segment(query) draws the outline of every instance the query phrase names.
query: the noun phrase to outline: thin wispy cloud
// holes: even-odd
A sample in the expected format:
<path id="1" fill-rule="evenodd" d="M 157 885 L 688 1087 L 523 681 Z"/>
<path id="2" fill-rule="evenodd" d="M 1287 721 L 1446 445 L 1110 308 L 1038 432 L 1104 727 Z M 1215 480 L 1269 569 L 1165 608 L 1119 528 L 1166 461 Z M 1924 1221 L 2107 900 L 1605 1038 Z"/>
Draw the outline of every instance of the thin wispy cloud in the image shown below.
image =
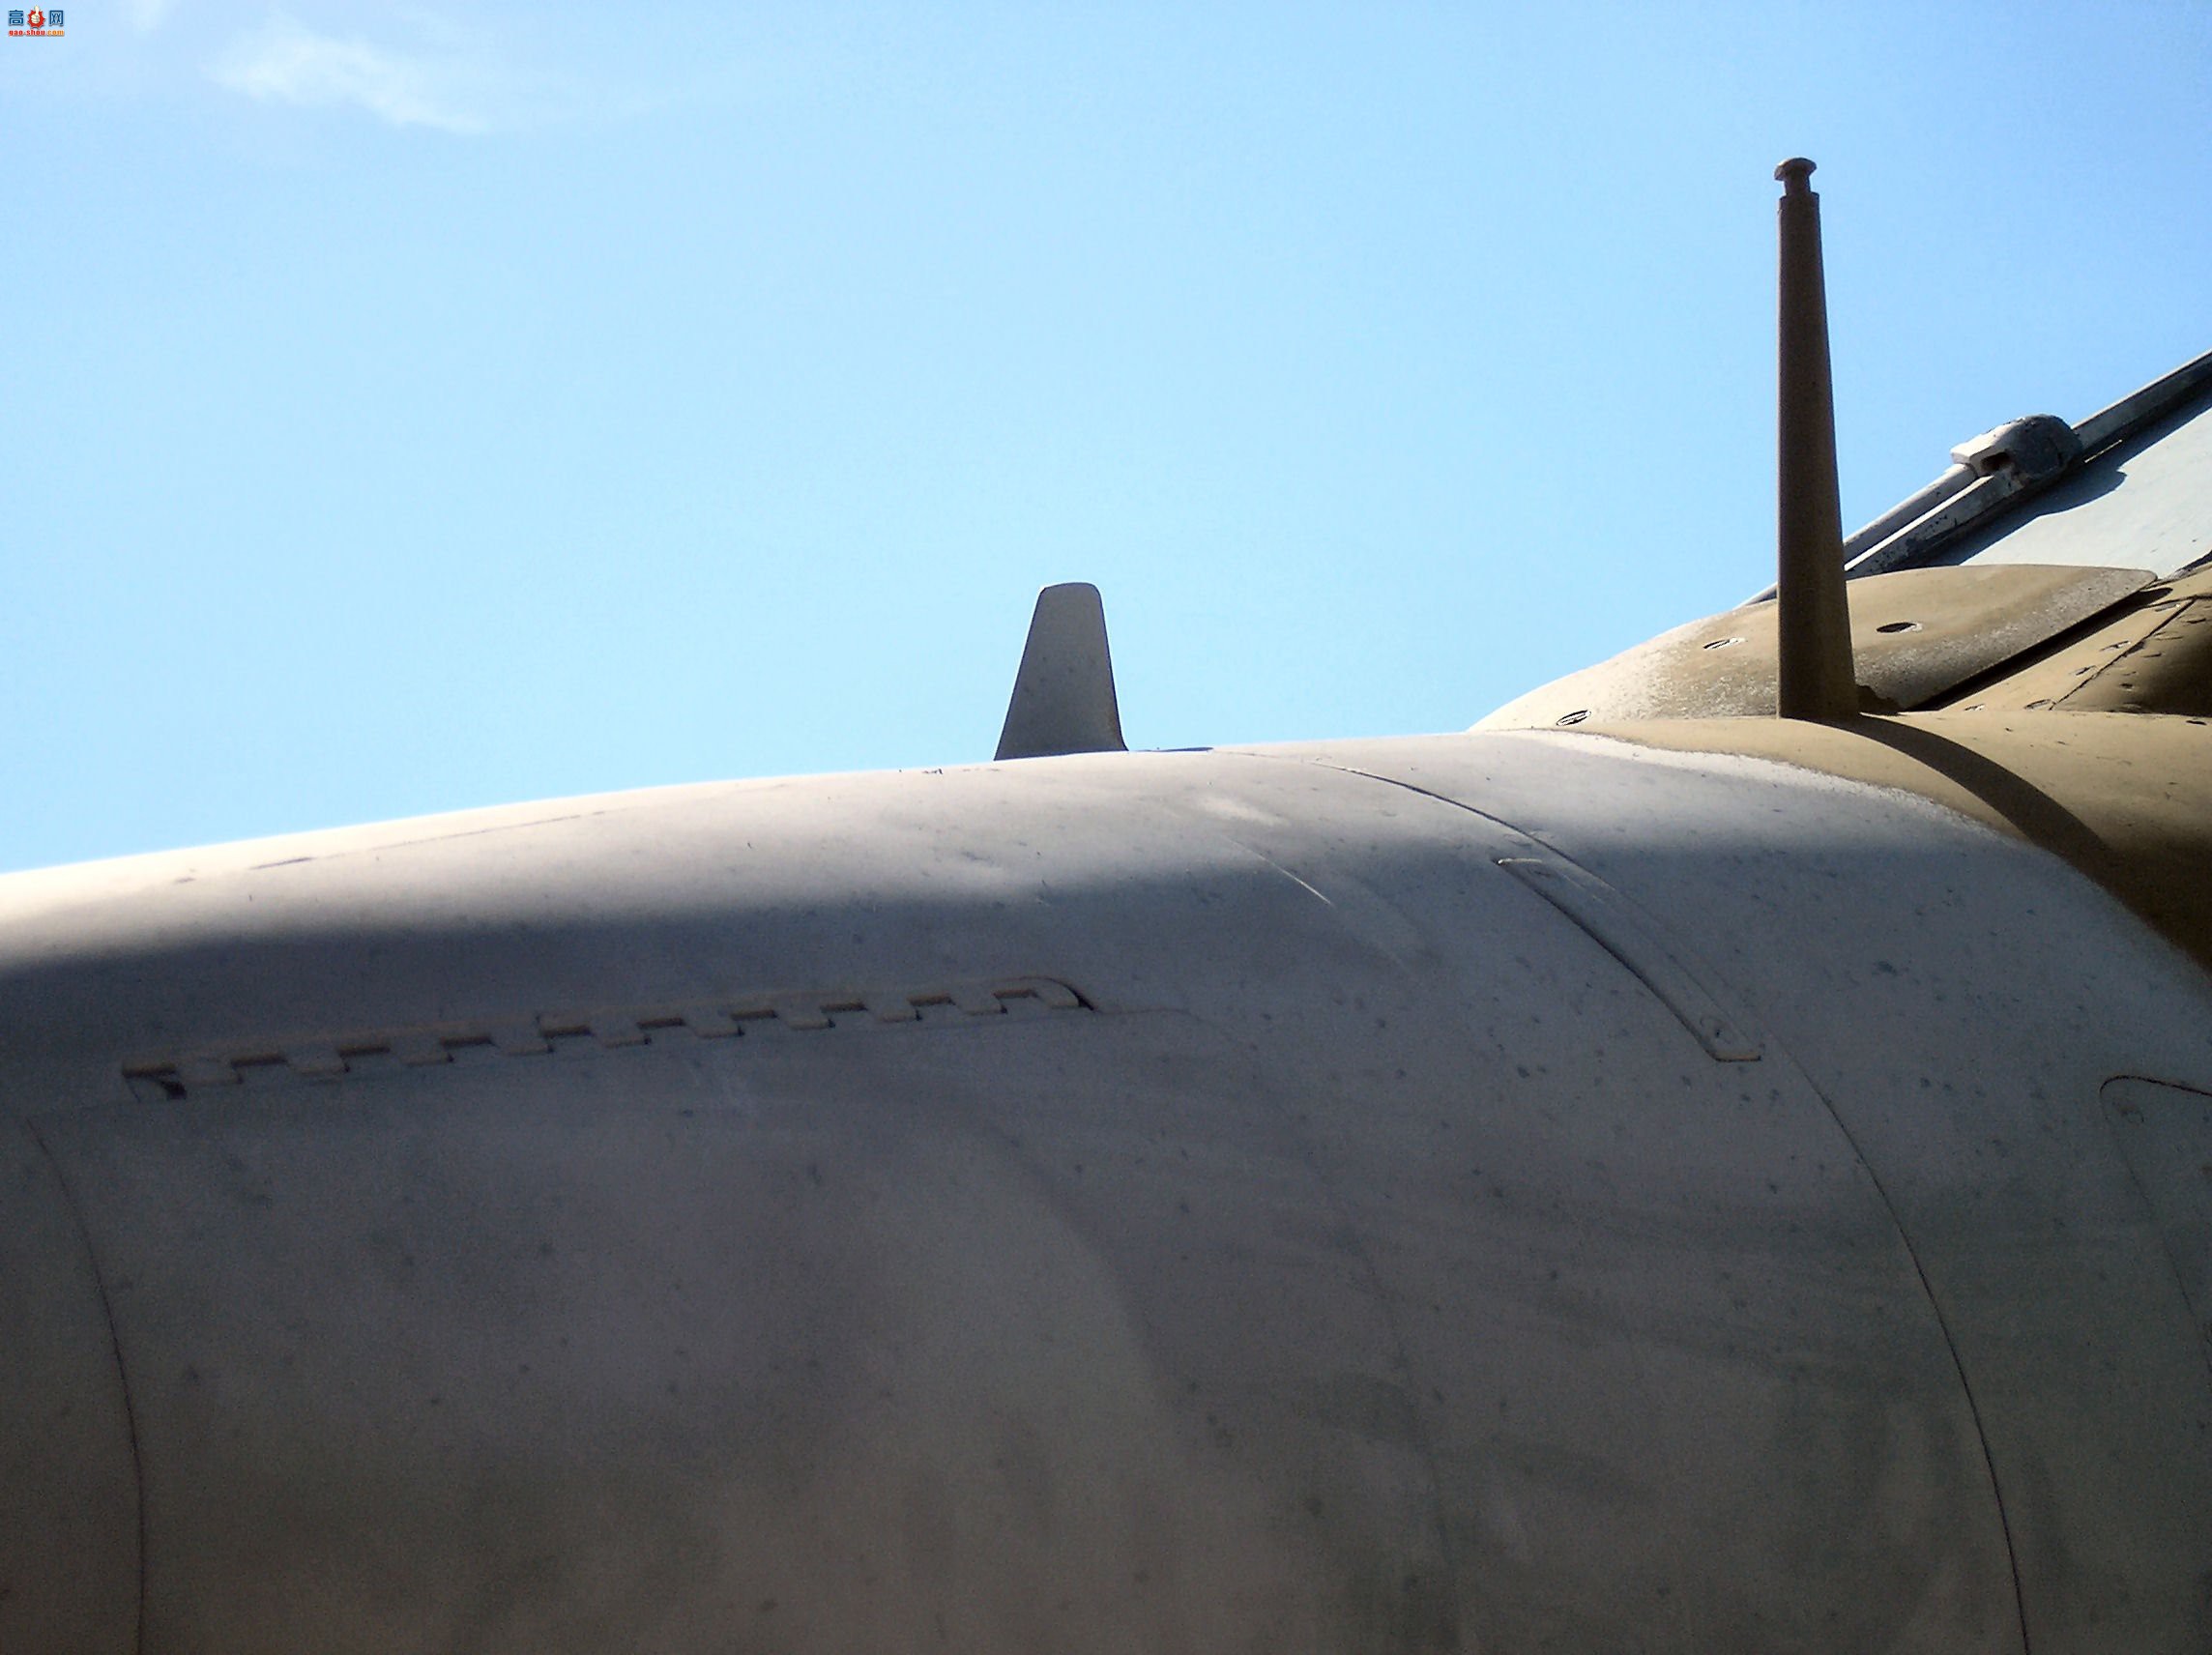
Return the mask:
<path id="1" fill-rule="evenodd" d="M 421 126 L 458 134 L 481 133 L 493 126 L 491 87 L 483 66 L 450 44 L 413 52 L 356 38 L 321 34 L 280 15 L 240 36 L 208 72 L 219 85 L 256 99 L 312 107 L 355 106 L 397 127 Z"/>

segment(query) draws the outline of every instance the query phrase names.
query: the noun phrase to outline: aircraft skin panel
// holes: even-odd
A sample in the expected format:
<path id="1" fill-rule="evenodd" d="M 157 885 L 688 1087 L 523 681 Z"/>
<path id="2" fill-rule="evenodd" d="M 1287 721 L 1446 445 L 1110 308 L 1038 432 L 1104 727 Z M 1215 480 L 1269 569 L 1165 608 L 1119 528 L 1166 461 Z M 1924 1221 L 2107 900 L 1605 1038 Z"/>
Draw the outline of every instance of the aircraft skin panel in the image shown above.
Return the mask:
<path id="1" fill-rule="evenodd" d="M 0 1125 L 0 1650 L 73 1650 L 88 1655 L 122 1655 L 136 1648 L 139 1565 L 138 1491 L 131 1422 L 115 1345 L 87 1243 L 47 1152 L 23 1124 Z"/>
<path id="2" fill-rule="evenodd" d="M 1555 760 L 1541 770 L 1445 745 L 1375 743 L 1339 760 L 1521 822 L 1633 897 L 1651 903 L 1742 992 L 1755 1017 L 1807 1068 L 1889 1198 L 1941 1310 L 1977 1407 L 2008 1514 L 2032 1648 L 2193 1648 L 2212 1644 L 2203 1558 L 2212 1554 L 2212 1458 L 2189 1444 L 2212 1437 L 2212 1380 L 2175 1320 L 2189 1315 L 2163 1256 L 2145 1245 L 2145 1216 L 2125 1161 L 2114 1154 L 2099 1092 L 2112 1076 L 2140 1072 L 2202 1088 L 2212 1073 L 2212 1027 L 2203 975 L 2055 859 L 1990 856 L 1982 830 L 1899 794 L 1892 808 L 1928 818 L 1911 848 L 1866 834 L 1866 817 L 1842 805 L 1848 783 L 1709 753 L 1654 766 L 1585 764 L 1586 737 L 1513 737 Z M 1763 818 L 1762 844 L 1713 842 L 1714 790 L 1732 763 L 1766 770 L 1766 786 L 1733 787 L 1733 808 Z M 2118 1414 L 2146 1428 L 2108 1435 L 2081 1422 Z"/>
<path id="3" fill-rule="evenodd" d="M 1764 763 L 1513 735 L 1203 754 L 1081 756 L 958 770 L 720 786 L 120 862 L 0 880 L 0 1027 L 39 1032 L 0 1063 L 0 1096 L 50 1147 L 91 1242 L 139 1430 L 148 1650 L 730 1648 L 1994 1649 L 2051 1651 L 2201 1649 L 2207 1495 L 2212 1384 L 2184 1295 L 2098 1102 L 2112 1075 L 2212 1078 L 2204 975 L 2063 862 L 1917 798 Z M 1626 912 L 1757 1048 L 1727 1061 L 1604 934 Z M 1503 866 L 1536 851 L 1595 880 L 1618 908 L 1576 918 Z M 506 1032 L 447 1047 L 389 1036 L 466 1026 Z"/>
<path id="4" fill-rule="evenodd" d="M 2165 1240 L 2177 1280 L 2206 1342 L 2207 1360 L 2212 1362 L 2212 1094 L 2134 1077 L 2121 1077 L 2108 1083 L 2103 1093 L 2114 1136 Z"/>
<path id="5" fill-rule="evenodd" d="M 1806 773 L 1867 783 L 1925 799 L 2056 855 L 2129 907 L 2160 935 L 2212 972 L 2212 718 L 2168 714 L 2051 712 L 1992 707 L 1860 719 L 1848 726 L 1756 718 L 1687 719 L 1580 728 L 1578 734 L 1651 749 L 1700 754 L 1701 767 L 1733 757 L 1769 759 Z"/>
<path id="6" fill-rule="evenodd" d="M 2212 500 L 2202 487 L 2206 467 L 2212 465 L 2212 400 L 2187 410 L 2093 459 L 1995 525 L 1963 535 L 1936 555 L 1935 563 L 2100 565 L 2113 561 L 2113 548 L 2125 548 L 2125 560 L 2171 575 L 2212 555 Z"/>

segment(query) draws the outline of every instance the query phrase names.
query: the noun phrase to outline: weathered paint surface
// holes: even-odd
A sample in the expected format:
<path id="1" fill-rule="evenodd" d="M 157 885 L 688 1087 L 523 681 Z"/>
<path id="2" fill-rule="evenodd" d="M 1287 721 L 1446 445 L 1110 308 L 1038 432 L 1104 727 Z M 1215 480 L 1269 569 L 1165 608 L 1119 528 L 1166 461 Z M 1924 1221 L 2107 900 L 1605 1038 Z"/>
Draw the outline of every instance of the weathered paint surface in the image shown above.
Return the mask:
<path id="1" fill-rule="evenodd" d="M 2212 1084 L 2212 994 L 2202 973 L 2061 860 L 1910 797 L 1761 762 L 1520 735 L 1238 752 L 1084 756 L 935 773 L 678 789 L 0 880 L 0 1100 L 48 1157 L 40 1211 L 6 1238 L 57 1296 L 29 1319 L 69 1363 L 17 1381 L 0 1454 L 46 1439 L 41 1408 L 69 1389 L 110 1398 L 71 1456 L 136 1470 L 142 1503 L 110 1499 L 89 1548 L 36 1521 L 0 1526 L 0 1579 L 55 1575 L 70 1548 L 106 1560 L 73 1600 L 153 1650 L 2022 1649 L 2079 1651 L 2201 1650 L 2212 1543 L 2212 1380 L 2182 1282 L 2100 1097 L 2113 1076 Z M 1551 857 L 1599 895 L 1562 908 L 1507 866 Z M 50 1618 L 0 1622 L 8 1650 L 99 1648 Z"/>
<path id="2" fill-rule="evenodd" d="M 2153 582 L 2144 569 L 2004 564 L 1905 569 L 1850 581 L 1848 632 L 1855 677 L 1870 706 L 1891 711 L 1925 707 L 2119 605 L 2127 617 L 2171 606 L 2173 586 L 2160 586 L 2161 601 L 2125 605 Z M 1544 729 L 1581 724 L 1773 715 L 1777 706 L 1777 605 L 1761 600 L 1688 624 L 1522 695 L 1479 720 L 1478 730 Z M 2081 680 L 2072 676 L 2058 695 L 2079 689 Z"/>
<path id="3" fill-rule="evenodd" d="M 2212 718 L 2112 712 L 2009 711 L 1976 708 L 1822 724 L 1749 718 L 1666 720 L 1616 726 L 1579 726 L 1579 733 L 1680 752 L 1765 757 L 1819 773 L 1912 793 L 2050 851 L 2117 897 L 2175 944 L 2212 970 Z"/>
<path id="4" fill-rule="evenodd" d="M 131 1426 L 112 1337 L 85 1241 L 47 1155 L 27 1127 L 13 1119 L 0 1129 L 0 1650 L 81 1650 L 86 1655 L 120 1655 L 134 1648 L 138 1611 L 138 1500 Z"/>

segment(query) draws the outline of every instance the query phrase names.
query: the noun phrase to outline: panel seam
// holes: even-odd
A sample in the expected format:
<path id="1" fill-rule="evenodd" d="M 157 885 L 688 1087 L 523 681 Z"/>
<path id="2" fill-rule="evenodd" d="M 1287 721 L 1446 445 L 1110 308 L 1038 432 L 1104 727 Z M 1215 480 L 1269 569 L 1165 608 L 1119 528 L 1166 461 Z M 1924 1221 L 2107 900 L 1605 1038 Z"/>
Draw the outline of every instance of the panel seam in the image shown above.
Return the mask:
<path id="1" fill-rule="evenodd" d="M 1825 1090 L 1817 1084 L 1789 1048 L 1747 1011 L 1742 1012 L 1756 1038 L 1769 1044 L 1782 1061 L 1801 1079 L 1828 1116 L 1873 1188 L 1915 1274 L 1946 1348 L 1980 1447 L 2011 1575 L 2022 1655 L 2031 1655 L 2021 1573 L 2007 1505 L 1979 1405 L 1940 1302 L 1891 1196 Z M 1527 830 L 1470 804 L 1404 780 L 1317 759 L 1295 760 L 1398 788 L 1464 812 L 1539 845 L 1571 865 L 1580 866 L 1558 849 Z"/>
<path id="2" fill-rule="evenodd" d="M 61 1161 L 33 1120 L 23 1122 L 25 1132 L 48 1163 L 81 1242 L 106 1326 L 123 1408 L 131 1462 L 135 1508 L 136 1609 L 132 1648 L 140 1655 L 145 1651 L 148 1585 L 148 1528 L 144 1467 L 136 1412 L 107 1284 L 81 1207 Z"/>

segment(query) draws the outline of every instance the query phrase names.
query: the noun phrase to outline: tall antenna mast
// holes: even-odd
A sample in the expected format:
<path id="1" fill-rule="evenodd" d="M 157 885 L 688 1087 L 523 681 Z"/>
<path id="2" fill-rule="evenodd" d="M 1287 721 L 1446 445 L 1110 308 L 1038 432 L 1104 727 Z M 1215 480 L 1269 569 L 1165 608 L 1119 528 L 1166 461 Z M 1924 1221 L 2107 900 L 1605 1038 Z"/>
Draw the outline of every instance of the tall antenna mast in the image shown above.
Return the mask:
<path id="1" fill-rule="evenodd" d="M 1808 181 L 1816 163 L 1800 158 L 1782 161 L 1774 175 L 1786 188 L 1779 203 L 1777 710 L 1782 718 L 1848 720 L 1858 710 L 1845 575 L 1819 201 Z"/>

